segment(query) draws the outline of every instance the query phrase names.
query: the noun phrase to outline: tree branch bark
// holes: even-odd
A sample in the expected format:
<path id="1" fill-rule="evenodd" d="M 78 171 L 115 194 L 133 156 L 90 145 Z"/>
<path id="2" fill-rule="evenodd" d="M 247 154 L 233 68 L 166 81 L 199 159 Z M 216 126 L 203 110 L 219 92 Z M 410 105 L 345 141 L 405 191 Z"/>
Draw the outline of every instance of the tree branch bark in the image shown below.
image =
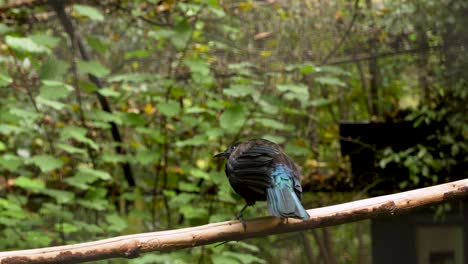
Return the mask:
<path id="1" fill-rule="evenodd" d="M 83 43 L 79 37 L 75 29 L 71 20 L 68 16 L 65 10 L 65 6 L 66 2 L 61 0 L 49 0 L 48 3 L 53 8 L 57 15 L 57 16 L 65 31 L 68 35 L 72 44 L 77 46 L 83 60 L 84 61 L 89 61 L 91 57 L 87 51 Z M 126 151 L 123 146 L 123 140 L 119 129 L 116 123 L 111 121 L 109 123 L 111 127 L 111 133 L 113 140 L 119 145 L 116 145 L 115 150 L 117 154 L 126 154 Z M 129 162 L 123 162 L 121 165 L 123 172 L 129 187 L 135 187 L 136 184 L 131 167 Z M 112 113 L 111 107 L 105 96 L 101 95 L 99 92 L 95 92 L 95 94 L 101 107 L 105 112 Z M 92 74 L 88 74 L 88 77 L 93 84 L 99 89 L 103 89 L 103 85 L 100 79 L 96 76 Z"/>
<path id="2" fill-rule="evenodd" d="M 238 220 L 208 224 L 201 226 L 164 231 L 123 236 L 73 245 L 5 252 L 0 252 L 0 264 L 15 263 L 77 263 L 86 261 L 116 258 L 134 258 L 145 252 L 160 251 L 161 252 L 210 244 L 222 241 L 231 241 L 276 234 L 337 225 L 382 216 L 393 216 L 422 206 L 464 198 L 468 197 L 468 179 L 458 181 L 410 191 L 361 200 L 342 204 L 307 210 L 311 217 L 307 222 L 296 219 L 283 219 L 272 217 L 265 217 L 253 219 L 246 221 L 246 230 Z"/>

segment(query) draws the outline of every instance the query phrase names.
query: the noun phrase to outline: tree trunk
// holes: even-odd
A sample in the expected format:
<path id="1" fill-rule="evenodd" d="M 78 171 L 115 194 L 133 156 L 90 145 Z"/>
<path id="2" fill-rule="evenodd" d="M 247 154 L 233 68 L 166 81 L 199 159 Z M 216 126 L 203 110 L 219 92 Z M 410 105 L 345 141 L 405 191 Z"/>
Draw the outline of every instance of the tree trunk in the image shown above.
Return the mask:
<path id="1" fill-rule="evenodd" d="M 371 22 L 370 31 L 370 37 L 368 41 L 369 51 L 371 58 L 368 63 L 368 68 L 370 76 L 369 83 L 369 88 L 371 99 L 371 103 L 373 116 L 371 116 L 371 119 L 375 119 L 381 117 L 380 99 L 379 88 L 381 87 L 380 80 L 380 70 L 379 70 L 377 57 L 375 55 L 377 51 L 377 47 L 376 46 L 377 42 L 376 29 L 371 16 L 370 18 Z M 372 0 L 366 0 L 366 6 L 369 12 L 373 11 L 372 10 Z"/>

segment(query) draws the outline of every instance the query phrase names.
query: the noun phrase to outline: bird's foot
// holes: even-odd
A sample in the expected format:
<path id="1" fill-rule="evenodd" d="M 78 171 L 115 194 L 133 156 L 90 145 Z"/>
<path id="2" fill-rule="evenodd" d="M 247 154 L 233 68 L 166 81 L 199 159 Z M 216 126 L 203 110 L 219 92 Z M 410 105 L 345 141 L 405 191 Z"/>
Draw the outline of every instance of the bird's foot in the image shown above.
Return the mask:
<path id="1" fill-rule="evenodd" d="M 244 219 L 243 220 L 243 215 L 244 214 L 240 213 L 236 216 L 237 220 L 239 220 L 241 222 L 244 229 L 245 232 L 246 230 L 246 223 Z"/>
<path id="2" fill-rule="evenodd" d="M 250 205 L 252 204 L 246 203 L 244 206 L 237 215 L 236 217 L 242 224 L 244 228 L 244 231 L 246 231 L 246 223 L 243 218 L 243 213 L 246 208 Z"/>

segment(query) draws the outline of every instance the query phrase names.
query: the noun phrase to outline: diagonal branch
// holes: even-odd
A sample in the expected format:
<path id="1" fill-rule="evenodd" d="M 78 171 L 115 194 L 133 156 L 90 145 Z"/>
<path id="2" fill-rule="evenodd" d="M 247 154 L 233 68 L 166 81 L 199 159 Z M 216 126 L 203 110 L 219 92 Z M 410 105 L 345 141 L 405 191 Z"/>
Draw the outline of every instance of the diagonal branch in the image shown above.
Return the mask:
<path id="1" fill-rule="evenodd" d="M 354 5 L 354 13 L 352 18 L 345 32 L 339 41 L 327 55 L 321 60 L 320 65 L 325 65 L 331 57 L 333 57 L 337 51 L 339 49 L 346 39 L 351 31 L 352 27 L 353 27 L 359 12 L 358 7 L 359 9 L 359 0 L 355 0 Z"/>
<path id="2" fill-rule="evenodd" d="M 78 38 L 76 31 L 70 19 L 65 11 L 65 5 L 64 1 L 60 0 L 49 0 L 49 5 L 53 8 L 57 15 L 65 31 L 68 35 L 73 46 L 76 44 L 83 60 L 86 61 L 90 61 L 90 56 L 86 50 L 84 45 L 80 38 Z M 124 154 L 126 153 L 125 149 L 121 146 L 123 142 L 120 132 L 115 122 L 110 122 L 112 136 L 115 142 L 118 143 L 115 149 L 118 154 Z M 121 164 L 123 171 L 129 187 L 135 187 L 136 185 L 132 170 L 130 165 L 127 161 Z M 105 97 L 98 92 L 94 93 L 96 94 L 98 101 L 105 112 L 112 113 L 112 110 L 109 103 Z M 102 89 L 103 85 L 100 79 L 96 76 L 92 74 L 88 74 L 88 77 L 94 84 L 98 89 Z"/>
<path id="3" fill-rule="evenodd" d="M 370 218 L 400 214 L 419 207 L 468 197 L 468 179 L 458 181 L 410 191 L 388 195 L 320 208 L 307 210 L 311 218 L 307 222 L 295 219 L 289 219 L 285 221 L 279 218 L 265 217 L 253 219 L 246 221 L 246 230 L 239 221 L 229 221 L 209 224 L 201 226 L 164 231 L 123 236 L 79 244 L 38 249 L 4 252 L 0 252 L 0 263 L 77 263 L 86 261 L 116 258 L 136 258 L 142 253 L 156 251 L 168 251 L 177 249 L 188 248 L 210 244 L 222 241 L 233 241 L 256 237 L 343 224 Z"/>

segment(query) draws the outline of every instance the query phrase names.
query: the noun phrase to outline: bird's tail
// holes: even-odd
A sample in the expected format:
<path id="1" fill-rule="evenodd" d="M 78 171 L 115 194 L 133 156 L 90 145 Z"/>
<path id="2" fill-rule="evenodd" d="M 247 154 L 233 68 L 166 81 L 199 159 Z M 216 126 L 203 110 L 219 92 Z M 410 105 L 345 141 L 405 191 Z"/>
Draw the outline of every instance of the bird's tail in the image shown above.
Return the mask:
<path id="1" fill-rule="evenodd" d="M 267 188 L 267 203 L 269 212 L 274 216 L 285 218 L 296 218 L 306 220 L 310 218 L 309 214 L 307 212 L 303 207 L 298 196 L 297 195 L 294 190 L 294 177 L 289 169 L 285 166 L 278 166 L 272 174 L 272 187 Z"/>

